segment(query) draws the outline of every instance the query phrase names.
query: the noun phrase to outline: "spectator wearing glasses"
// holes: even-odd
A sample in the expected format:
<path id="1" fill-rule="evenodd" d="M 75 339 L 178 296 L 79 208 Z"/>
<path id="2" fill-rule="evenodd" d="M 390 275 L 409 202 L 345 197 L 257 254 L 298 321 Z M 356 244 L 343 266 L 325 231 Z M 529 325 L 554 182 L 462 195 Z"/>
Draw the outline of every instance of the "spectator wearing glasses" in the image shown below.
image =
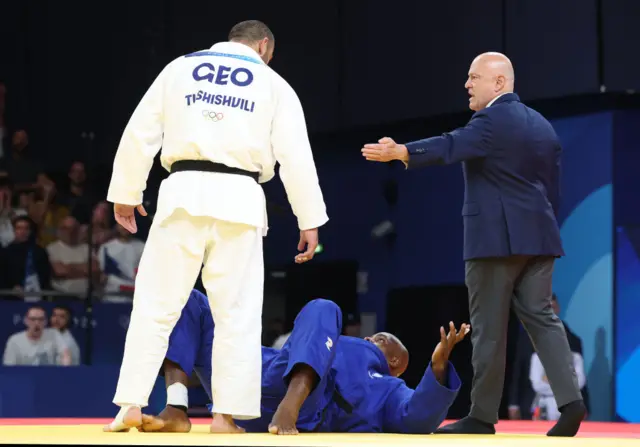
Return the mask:
<path id="1" fill-rule="evenodd" d="M 27 312 L 24 321 L 26 329 L 11 336 L 6 344 L 3 356 L 3 366 L 67 366 L 71 364 L 71 357 L 70 352 L 57 330 L 46 328 L 47 319 L 45 310 L 39 306 L 32 306 Z"/>

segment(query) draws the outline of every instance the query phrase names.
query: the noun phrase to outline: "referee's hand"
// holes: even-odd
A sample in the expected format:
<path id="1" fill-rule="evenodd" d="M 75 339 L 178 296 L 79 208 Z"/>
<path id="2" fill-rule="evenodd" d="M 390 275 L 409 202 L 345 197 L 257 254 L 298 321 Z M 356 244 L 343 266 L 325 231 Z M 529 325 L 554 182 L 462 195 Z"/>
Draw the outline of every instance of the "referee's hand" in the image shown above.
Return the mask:
<path id="1" fill-rule="evenodd" d="M 137 226 L 135 218 L 135 210 L 137 209 L 139 213 L 143 216 L 147 216 L 147 213 L 142 204 L 136 206 L 114 203 L 114 212 L 115 218 L 118 224 L 134 235 L 137 231 Z"/>

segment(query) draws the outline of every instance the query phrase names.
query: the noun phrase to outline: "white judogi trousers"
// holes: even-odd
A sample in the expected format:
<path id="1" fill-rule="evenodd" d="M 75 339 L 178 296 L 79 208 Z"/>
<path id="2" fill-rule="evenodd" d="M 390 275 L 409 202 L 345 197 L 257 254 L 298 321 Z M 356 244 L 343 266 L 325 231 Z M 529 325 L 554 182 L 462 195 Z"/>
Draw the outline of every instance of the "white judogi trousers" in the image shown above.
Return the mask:
<path id="1" fill-rule="evenodd" d="M 248 225 L 225 221 L 205 216 L 195 217 L 178 207 L 171 215 L 152 225 L 141 260 L 136 281 L 132 311 L 118 384 L 113 402 L 118 405 L 133 405 L 146 406 L 167 351 L 169 338 L 194 285 L 201 267 L 203 283 L 206 289 L 215 325 L 212 359 L 212 382 L 211 387 L 215 413 L 230 414 L 237 420 L 260 418 L 261 380 L 261 344 L 264 273 L 262 245 L 263 229 Z"/>

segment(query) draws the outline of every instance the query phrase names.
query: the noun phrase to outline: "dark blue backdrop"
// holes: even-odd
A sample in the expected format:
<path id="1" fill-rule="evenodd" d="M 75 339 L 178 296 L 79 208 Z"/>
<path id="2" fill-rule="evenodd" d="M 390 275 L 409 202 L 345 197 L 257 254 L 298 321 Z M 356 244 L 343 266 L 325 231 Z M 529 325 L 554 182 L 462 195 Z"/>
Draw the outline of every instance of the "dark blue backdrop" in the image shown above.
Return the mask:
<path id="1" fill-rule="evenodd" d="M 640 111 L 625 111 L 616 113 L 614 131 L 615 157 L 615 192 L 614 196 L 616 233 L 616 292 L 615 315 L 616 339 L 615 350 L 616 392 L 616 413 L 618 418 L 631 422 L 640 422 L 640 409 L 638 405 L 640 394 L 640 329 L 637 318 L 640 313 L 640 207 L 638 207 L 638 191 L 640 191 L 640 177 L 637 170 L 640 165 L 640 148 L 638 142 L 637 124 L 640 118 Z"/>

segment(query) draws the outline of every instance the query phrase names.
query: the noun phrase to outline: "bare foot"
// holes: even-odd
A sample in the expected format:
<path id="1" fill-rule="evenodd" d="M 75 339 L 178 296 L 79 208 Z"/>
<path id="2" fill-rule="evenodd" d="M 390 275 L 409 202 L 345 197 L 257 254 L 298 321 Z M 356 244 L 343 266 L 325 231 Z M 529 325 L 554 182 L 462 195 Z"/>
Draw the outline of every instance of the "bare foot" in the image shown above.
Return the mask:
<path id="1" fill-rule="evenodd" d="M 230 415 L 225 415 L 214 413 L 210 428 L 210 433 L 221 433 L 234 434 L 245 433 L 245 429 L 238 427 L 235 423 Z"/>
<path id="2" fill-rule="evenodd" d="M 142 414 L 142 425 L 138 427 L 138 431 L 145 432 L 162 432 L 185 433 L 189 432 L 191 427 L 191 423 L 187 415 L 184 411 L 167 405 L 159 415 L 155 416 Z"/>
<path id="3" fill-rule="evenodd" d="M 130 406 L 121 416 L 122 408 L 114 420 L 109 424 L 103 427 L 103 432 L 128 432 L 133 427 L 138 427 L 142 425 L 142 415 L 141 408 L 136 406 Z"/>
<path id="4" fill-rule="evenodd" d="M 299 433 L 296 427 L 296 422 L 299 414 L 281 403 L 273 417 L 268 429 L 269 433 L 279 435 L 296 435 Z"/>

